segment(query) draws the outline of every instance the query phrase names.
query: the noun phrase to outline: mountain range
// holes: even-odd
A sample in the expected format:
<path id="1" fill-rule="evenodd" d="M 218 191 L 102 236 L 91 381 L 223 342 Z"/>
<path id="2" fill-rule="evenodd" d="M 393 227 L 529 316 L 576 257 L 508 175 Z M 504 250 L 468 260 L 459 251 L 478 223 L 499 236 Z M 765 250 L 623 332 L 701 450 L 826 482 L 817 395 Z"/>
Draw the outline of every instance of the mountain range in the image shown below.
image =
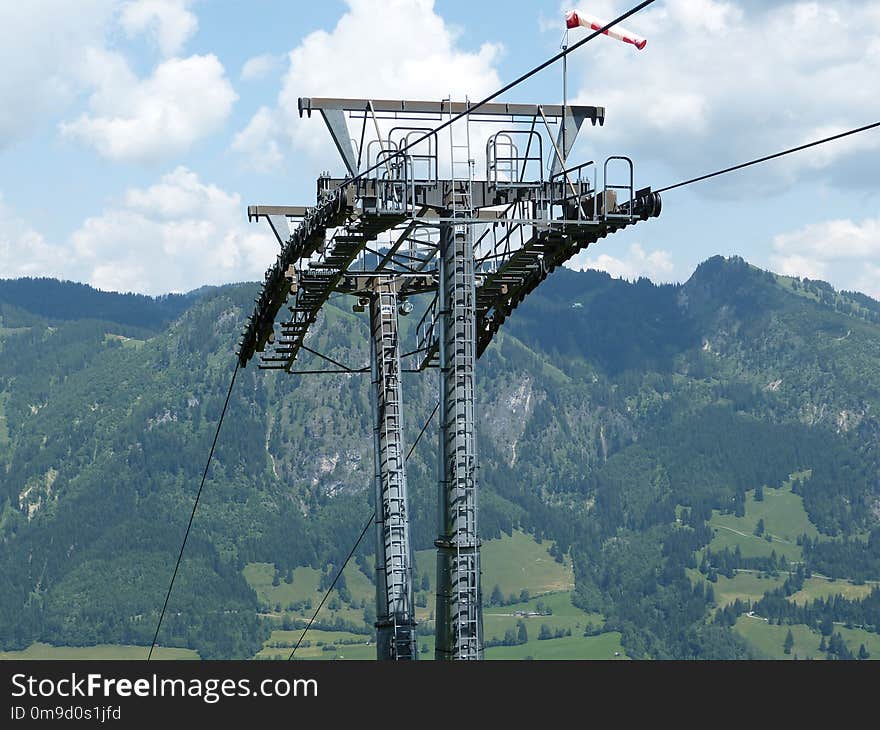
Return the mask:
<path id="1" fill-rule="evenodd" d="M 860 293 L 837 291 L 825 282 L 779 276 L 736 258 L 712 257 L 683 284 L 657 285 L 644 278 L 629 283 L 596 271 L 558 270 L 520 306 L 479 362 L 478 432 L 481 534 L 487 539 L 521 530 L 553 545 L 550 553 L 570 557 L 575 577 L 574 603 L 604 617 L 606 629 L 619 631 L 628 656 L 664 658 L 742 658 L 762 654 L 734 624 L 754 606 L 721 603 L 706 590 L 719 570 L 787 572 L 789 593 L 813 573 L 870 582 L 880 577 L 880 303 Z M 234 367 L 235 343 L 258 286 L 248 282 L 157 298 L 101 292 L 80 284 L 43 279 L 0 280 L 0 649 L 21 649 L 36 641 L 74 646 L 106 643 L 149 645 Z M 369 514 L 373 465 L 367 377 L 356 375 L 289 376 L 249 367 L 239 373 L 161 636 L 162 645 L 193 647 L 204 657 L 253 657 L 273 627 L 244 571 L 252 563 L 273 563 L 281 574 L 307 565 L 319 569 L 342 562 Z M 790 491 L 810 520 L 792 562 L 719 548 L 714 525 L 725 516 L 743 520 L 764 488 Z M 367 321 L 341 298 L 327 305 L 310 335 L 310 347 L 358 368 L 368 363 Z M 436 432 L 429 427 L 408 464 L 415 550 L 429 549 L 436 534 Z M 870 633 L 880 625 L 875 591 L 851 605 L 807 603 L 798 623 L 854 622 Z M 406 440 L 413 444 L 436 402 L 437 378 L 430 372 L 404 380 Z M 373 547 L 365 540 L 357 559 L 365 567 Z M 418 311 L 401 323 L 406 336 Z"/>

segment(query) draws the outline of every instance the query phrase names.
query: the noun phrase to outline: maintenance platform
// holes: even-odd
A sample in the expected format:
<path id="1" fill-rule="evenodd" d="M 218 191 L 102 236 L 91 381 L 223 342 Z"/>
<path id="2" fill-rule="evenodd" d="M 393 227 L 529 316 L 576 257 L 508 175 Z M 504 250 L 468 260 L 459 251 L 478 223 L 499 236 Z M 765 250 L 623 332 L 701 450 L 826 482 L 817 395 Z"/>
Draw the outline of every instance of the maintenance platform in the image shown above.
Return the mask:
<path id="1" fill-rule="evenodd" d="M 648 187 L 635 189 L 633 160 L 619 155 L 572 165 L 567 161 L 584 123 L 604 125 L 605 108 L 595 106 L 488 103 L 472 107 L 470 102 L 318 98 L 300 98 L 299 116 L 321 115 L 347 171 L 343 177 L 319 176 L 314 206 L 249 206 L 249 220 L 266 219 L 280 246 L 244 332 L 237 357 L 241 368 L 259 354 L 259 368 L 304 374 L 315 371 L 296 368 L 303 351 L 329 362 L 335 368 L 321 372 L 371 373 L 375 469 L 373 480 L 376 510 L 377 651 L 380 659 L 416 659 L 417 653 L 401 395 L 401 374 L 439 369 L 437 594 L 435 656 L 439 659 L 480 659 L 483 655 L 482 604 L 474 426 L 476 362 L 510 314 L 555 269 L 601 238 L 661 214 L 661 198 Z M 369 310 L 371 361 L 368 368 L 350 368 L 311 349 L 306 341 L 322 307 L 333 294 L 351 295 L 355 312 Z M 399 340 L 398 316 L 421 312 L 414 342 L 405 348 Z M 460 116 L 440 137 L 433 127 Z"/>

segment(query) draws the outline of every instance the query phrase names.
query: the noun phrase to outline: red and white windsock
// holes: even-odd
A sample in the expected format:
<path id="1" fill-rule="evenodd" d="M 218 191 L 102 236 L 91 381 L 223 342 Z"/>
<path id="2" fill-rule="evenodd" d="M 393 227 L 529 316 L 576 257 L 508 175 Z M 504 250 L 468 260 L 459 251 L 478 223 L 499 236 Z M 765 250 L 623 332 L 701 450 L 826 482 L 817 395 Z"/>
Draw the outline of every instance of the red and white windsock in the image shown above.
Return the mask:
<path id="1" fill-rule="evenodd" d="M 566 24 L 569 29 L 575 28 L 579 26 L 598 31 L 607 25 L 607 22 L 591 15 L 575 11 L 571 11 L 566 14 Z M 645 38 L 623 28 L 619 26 L 616 26 L 604 31 L 604 34 L 621 41 L 635 46 L 639 50 L 643 50 L 647 43 Z"/>

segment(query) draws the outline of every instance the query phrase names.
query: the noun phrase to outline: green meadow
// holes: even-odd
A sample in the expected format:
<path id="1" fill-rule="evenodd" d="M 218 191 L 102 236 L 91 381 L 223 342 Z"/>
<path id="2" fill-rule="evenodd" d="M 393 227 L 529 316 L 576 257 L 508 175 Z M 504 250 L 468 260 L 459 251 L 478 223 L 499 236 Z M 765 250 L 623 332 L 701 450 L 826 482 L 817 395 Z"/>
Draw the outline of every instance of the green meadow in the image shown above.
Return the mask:
<path id="1" fill-rule="evenodd" d="M 738 545 L 744 557 L 769 556 L 773 550 L 780 557 L 784 556 L 790 561 L 799 561 L 803 558 L 801 548 L 797 544 L 797 538 L 804 534 L 813 537 L 819 536 L 818 530 L 809 519 L 800 496 L 791 491 L 791 480 L 777 488 L 763 487 L 764 500 L 760 501 L 755 500 L 755 489 L 746 494 L 745 516 L 741 517 L 713 511 L 709 525 L 713 528 L 714 536 L 709 546 L 712 551 L 719 551 L 729 547 L 733 551 Z M 764 524 L 764 536 L 754 535 L 758 524 L 763 518 Z M 808 477 L 808 473 L 791 475 L 793 478 Z"/>
<path id="2" fill-rule="evenodd" d="M 765 592 L 773 590 L 783 584 L 786 574 L 781 574 L 777 577 L 765 576 L 758 572 L 747 572 L 739 571 L 732 579 L 719 574 L 717 581 L 712 585 L 717 606 L 722 607 L 731 604 L 737 600 L 754 602 L 760 599 Z M 696 569 L 689 569 L 688 573 L 692 582 L 702 581 L 707 585 L 711 585 Z"/>
<path id="3" fill-rule="evenodd" d="M 525 624 L 529 641 L 515 646 L 494 646 L 486 650 L 486 659 L 625 659 L 619 634 L 609 632 L 585 637 L 584 632 L 590 625 L 591 633 L 601 630 L 605 619 L 599 614 L 586 613 L 572 604 L 571 595 L 574 581 L 570 559 L 566 557 L 561 563 L 548 553 L 549 543 L 540 544 L 524 532 L 514 531 L 512 535 L 486 541 L 482 550 L 483 591 L 487 600 L 496 585 L 505 597 L 505 605 L 487 605 L 484 609 L 484 633 L 487 643 L 500 642 L 510 629 L 517 633 L 520 622 Z M 373 607 L 375 586 L 353 562 L 344 571 L 348 602 L 341 601 L 337 590 L 326 603 L 316 622 L 325 628 L 309 630 L 295 658 L 310 659 L 363 660 L 374 659 L 376 650 L 371 635 L 342 630 L 326 630 L 340 619 L 366 628 L 364 608 Z M 268 615 L 280 620 L 309 620 L 322 597 L 320 570 L 301 567 L 293 571 L 291 584 L 281 578 L 274 586 L 275 568 L 271 563 L 252 563 L 245 568 L 244 577 L 255 590 Z M 422 550 L 415 554 L 415 576 L 416 594 L 420 657 L 432 660 L 434 650 L 435 550 Z M 286 630 L 274 630 L 255 659 L 286 659 L 302 633 L 302 629 Z M 553 635 L 564 634 L 558 638 L 538 639 L 544 624 Z M 523 591 L 528 592 L 528 600 L 509 603 L 510 596 L 520 597 Z"/>
<path id="4" fill-rule="evenodd" d="M 17 651 L 0 652 L 0 660 L 146 660 L 150 647 L 127 645 L 100 645 L 84 647 L 53 646 L 41 643 L 34 643 L 25 650 Z M 153 659 L 178 660 L 192 660 L 199 659 L 198 653 L 190 649 L 179 648 L 157 647 L 153 652 Z"/>
<path id="5" fill-rule="evenodd" d="M 763 619 L 744 615 L 739 618 L 734 629 L 765 656 L 772 659 L 824 659 L 825 654 L 819 650 L 822 636 L 818 631 L 814 631 L 805 625 L 772 625 Z M 844 626 L 835 625 L 834 632 L 840 633 L 850 651 L 856 654 L 860 645 L 864 644 L 872 659 L 880 659 L 880 635 L 859 629 L 848 629 Z M 794 645 L 790 654 L 784 654 L 784 641 L 790 629 L 794 640 Z"/>
<path id="6" fill-rule="evenodd" d="M 530 639 L 526 644 L 509 647 L 492 647 L 485 650 L 485 658 L 489 660 L 519 660 L 524 659 L 547 660 L 619 660 L 627 658 L 620 643 L 620 634 L 616 632 L 606 632 L 593 637 L 575 636 L 556 639 L 542 640 Z"/>

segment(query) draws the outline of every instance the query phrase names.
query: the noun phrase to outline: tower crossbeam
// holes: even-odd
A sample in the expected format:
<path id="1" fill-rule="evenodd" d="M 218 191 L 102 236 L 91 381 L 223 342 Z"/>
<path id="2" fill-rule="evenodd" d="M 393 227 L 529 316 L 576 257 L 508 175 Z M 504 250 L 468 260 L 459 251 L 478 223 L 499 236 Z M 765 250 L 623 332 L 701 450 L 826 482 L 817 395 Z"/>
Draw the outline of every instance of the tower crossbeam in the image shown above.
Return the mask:
<path id="1" fill-rule="evenodd" d="M 477 360 L 518 305 L 558 267 L 602 238 L 660 214 L 661 199 L 651 188 L 635 189 L 633 161 L 620 155 L 567 167 L 567 160 L 583 122 L 604 124 L 604 107 L 487 103 L 471 115 L 470 102 L 301 98 L 300 115 L 321 114 L 349 174 L 344 177 L 319 176 L 314 206 L 249 206 L 249 220 L 266 219 L 281 248 L 269 270 L 238 348 L 240 367 L 259 355 L 261 369 L 290 371 L 304 352 L 319 355 L 305 344 L 332 294 L 352 296 L 354 312 L 369 312 L 370 367 L 373 432 L 376 563 L 377 652 L 380 659 L 415 660 L 417 643 L 403 427 L 402 373 L 437 368 L 439 380 L 437 590 L 435 630 L 435 658 L 467 660 L 483 658 L 482 602 L 478 508 L 478 454 L 475 436 Z M 407 314 L 421 307 L 412 348 L 402 346 L 398 316 Z M 448 154 L 441 154 L 436 132 L 423 125 L 463 114 L 449 129 Z M 482 158 L 475 154 L 474 135 L 487 135 Z M 341 374 L 365 372 L 339 365 Z"/>

